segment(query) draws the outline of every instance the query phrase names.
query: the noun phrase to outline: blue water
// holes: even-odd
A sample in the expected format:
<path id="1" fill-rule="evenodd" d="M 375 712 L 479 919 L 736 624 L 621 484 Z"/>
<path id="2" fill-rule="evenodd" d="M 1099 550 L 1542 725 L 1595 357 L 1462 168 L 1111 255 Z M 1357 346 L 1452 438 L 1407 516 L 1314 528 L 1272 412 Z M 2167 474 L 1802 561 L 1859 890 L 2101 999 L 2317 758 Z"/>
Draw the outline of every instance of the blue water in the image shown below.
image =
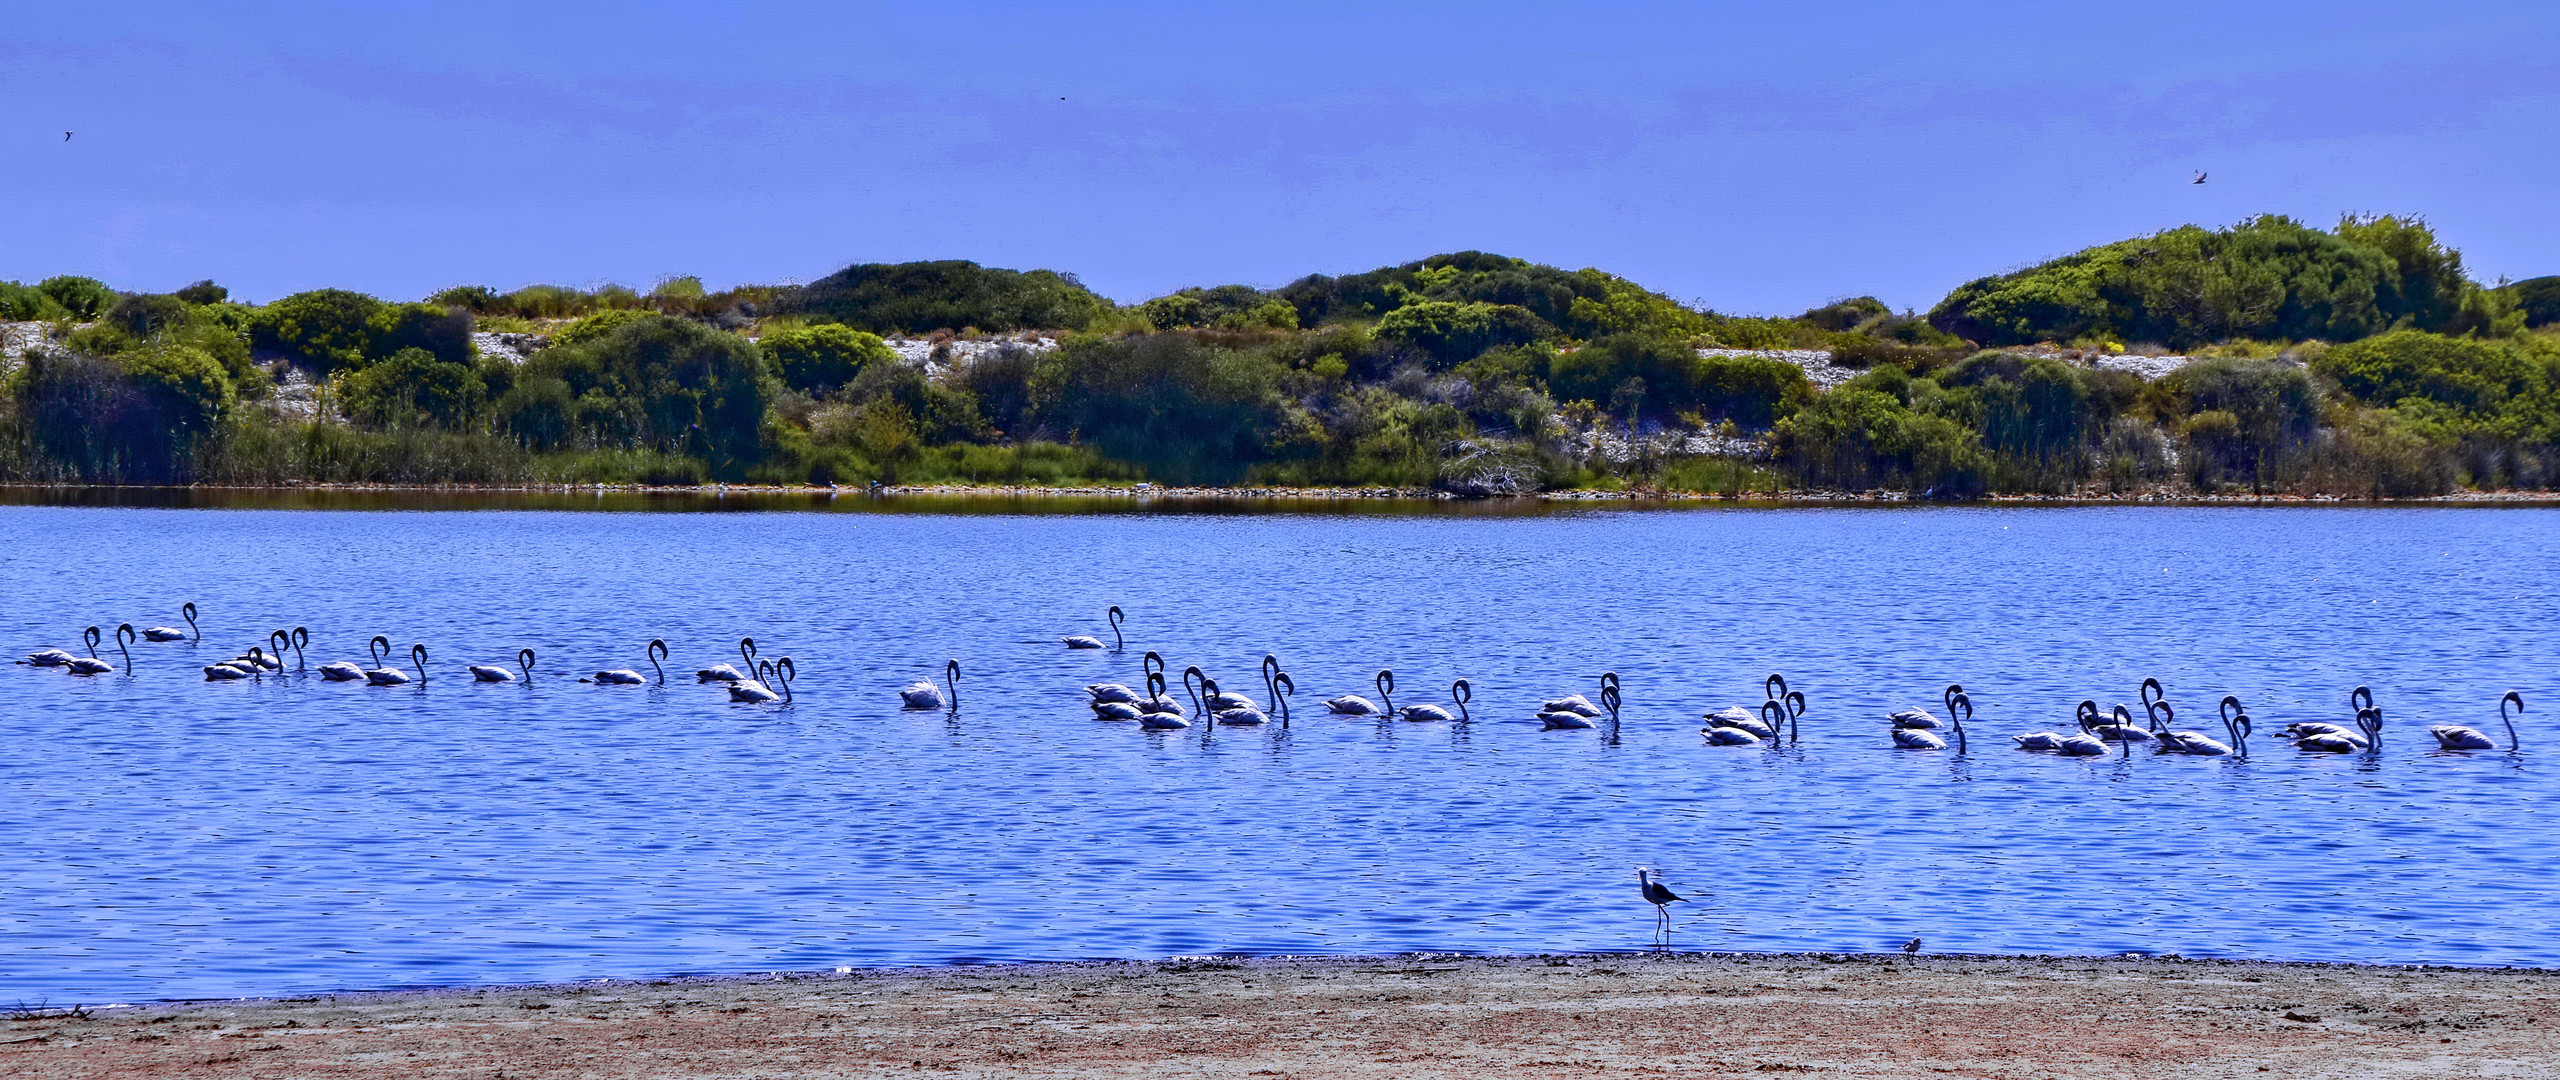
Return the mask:
<path id="1" fill-rule="evenodd" d="M 175 624 L 181 600 L 202 606 L 204 642 L 137 646 L 130 677 L 0 666 L 7 736 L 0 779 L 0 1000 L 105 1001 L 884 964 L 1201 954 L 1600 950 L 1646 946 L 1653 926 L 1629 868 L 1653 864 L 1691 898 L 1670 941 L 1680 949 L 1879 949 L 1919 935 L 1932 951 L 2108 953 L 2475 964 L 2560 964 L 2559 741 L 2541 711 L 2526 714 L 2524 753 L 2438 754 L 2420 728 L 2446 720 L 2494 726 L 2499 693 L 2550 703 L 2557 514 L 2541 510 L 2075 509 L 1600 511 L 1520 518 L 341 512 L 0 507 L 0 634 L 10 652 L 76 644 L 85 624 Z M 2373 685 L 2393 725 L 2379 754 L 2313 757 L 2261 736 L 2252 758 L 2064 759 L 2005 750 L 2008 733 L 2065 727 L 2078 700 L 2128 701 L 2147 675 L 2206 727 L 2222 693 L 2241 696 L 2265 733 L 2294 719 L 2343 719 L 2348 688 Z M 1089 718 L 1080 685 L 1135 680 L 1147 648 L 1259 696 L 1258 660 L 1276 651 L 1303 690 L 1292 724 L 1157 734 Z M 197 669 L 298 623 L 315 635 L 309 660 L 359 659 L 373 633 L 431 649 L 427 683 L 386 689 L 294 677 L 206 684 Z M 1775 670 L 1812 699 L 1800 744 L 1777 750 L 1704 746 L 1702 709 L 1757 700 Z M 1321 716 L 1320 699 L 1368 688 L 1378 666 L 1394 667 L 1407 703 L 1469 678 L 1475 721 L 1463 726 Z M 1957 680 L 1979 705 L 1970 755 L 1891 750 L 1882 714 Z M 744 634 L 799 664 L 794 706 L 744 706 L 682 674 L 727 657 Z M 1601 669 L 1623 673 L 1628 707 L 1619 730 L 1544 732 L 1528 715 L 1538 699 L 1592 690 Z M 950 659 L 965 664 L 958 714 L 900 712 L 894 690 Z M 575 674 L 637 665 L 649 637 L 674 646 L 666 687 L 582 686 Z M 1108 604 L 1128 609 L 1128 653 L 1066 651 L 1057 635 L 1101 632 Z M 532 685 L 473 685 L 461 666 L 539 650 Z"/>

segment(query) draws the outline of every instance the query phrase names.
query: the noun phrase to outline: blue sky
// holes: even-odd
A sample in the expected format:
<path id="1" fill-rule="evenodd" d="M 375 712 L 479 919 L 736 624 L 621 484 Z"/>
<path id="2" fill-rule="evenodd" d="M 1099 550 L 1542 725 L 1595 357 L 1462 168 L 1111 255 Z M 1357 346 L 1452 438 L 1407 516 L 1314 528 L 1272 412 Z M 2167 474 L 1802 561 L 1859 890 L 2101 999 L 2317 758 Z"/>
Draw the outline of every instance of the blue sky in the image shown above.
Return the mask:
<path id="1" fill-rule="evenodd" d="M 1781 314 L 1858 292 L 1923 309 L 1960 281 L 2156 228 L 2282 212 L 2324 226 L 2345 210 L 2421 213 L 2483 278 L 2560 273 L 2559 4 L 2072 4 L 2038 3 L 1911 4 L 678 5 L 56 4 L 15 11 L 1 26 L 0 279 L 86 273 L 127 289 L 163 290 L 208 276 L 255 300 L 328 284 L 406 299 L 452 284 L 638 284 L 691 272 L 712 284 L 813 279 L 851 262 L 943 258 L 1065 270 L 1122 302 L 1197 284 L 1277 285 L 1307 272 L 1346 273 L 1465 247 L 1614 271 L 1679 298 L 1734 312 Z"/>

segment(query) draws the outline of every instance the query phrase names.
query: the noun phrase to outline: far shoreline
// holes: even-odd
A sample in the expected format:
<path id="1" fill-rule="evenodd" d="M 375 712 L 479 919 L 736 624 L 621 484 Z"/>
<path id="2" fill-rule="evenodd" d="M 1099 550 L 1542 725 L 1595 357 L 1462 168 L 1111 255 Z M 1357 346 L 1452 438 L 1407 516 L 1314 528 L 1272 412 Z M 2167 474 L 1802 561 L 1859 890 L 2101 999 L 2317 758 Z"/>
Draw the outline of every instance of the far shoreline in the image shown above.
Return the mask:
<path id="1" fill-rule="evenodd" d="M 1898 506 L 1918 508 L 2275 507 L 2462 508 L 2560 508 L 2560 491 L 2473 491 L 2434 496 L 2381 497 L 2283 493 L 2103 492 L 1989 495 L 1966 499 L 1935 499 L 1898 491 L 1789 490 L 1748 492 L 1695 492 L 1573 489 L 1490 497 L 1466 497 L 1432 489 L 1125 485 L 1058 486 L 945 484 L 889 485 L 878 487 L 733 484 L 675 485 L 559 483 L 435 484 L 333 483 L 144 485 L 0 482 L 0 505 L 187 507 L 200 497 L 217 506 L 231 499 L 246 508 L 262 497 L 515 497 L 616 496 L 674 500 L 745 500 L 837 506 L 867 502 L 889 507 L 899 503 L 1055 504 L 1082 503 L 1131 507 L 1249 505 L 1310 508 L 1423 504 L 1448 510 L 1521 508 L 1801 508 Z"/>

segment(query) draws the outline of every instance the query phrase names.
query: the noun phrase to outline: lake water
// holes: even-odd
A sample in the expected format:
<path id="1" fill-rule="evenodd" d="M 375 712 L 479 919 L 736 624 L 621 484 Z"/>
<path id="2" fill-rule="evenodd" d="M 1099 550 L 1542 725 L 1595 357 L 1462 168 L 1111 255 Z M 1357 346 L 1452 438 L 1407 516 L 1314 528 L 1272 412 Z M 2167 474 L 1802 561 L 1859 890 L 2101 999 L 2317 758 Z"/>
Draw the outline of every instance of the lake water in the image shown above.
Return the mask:
<path id="1" fill-rule="evenodd" d="M 12 653 L 77 644 L 83 625 L 177 625 L 181 600 L 201 605 L 204 642 L 136 645 L 134 671 L 87 679 L 11 665 L 0 797 L 0 1000 L 96 1002 L 866 965 L 1234 953 L 1519 952 L 1644 948 L 1653 932 L 1630 867 L 1657 865 L 1682 892 L 1674 948 L 1886 950 L 1918 935 L 1931 951 L 2102 953 L 2475 964 L 2559 964 L 2560 744 L 2544 711 L 2526 713 L 2522 754 L 2434 752 L 2425 723 L 2495 724 L 2503 691 L 2551 709 L 2557 513 L 2531 509 L 2046 509 L 1566 510 L 1511 517 L 1248 514 L 994 516 L 849 513 L 350 512 L 0 507 L 0 628 Z M 2212 701 L 2240 695 L 2262 731 L 2251 758 L 2054 758 L 2009 750 L 2009 733 L 2066 728 L 2078 700 L 2131 701 L 2143 676 L 2160 677 L 2191 726 L 2214 727 Z M 1290 725 L 1155 733 L 1090 718 L 1082 684 L 1136 681 L 1145 648 L 1260 697 L 1259 658 L 1277 652 L 1302 691 Z M 426 684 L 386 689 L 296 677 L 207 684 L 198 669 L 297 624 L 313 632 L 309 661 L 362 659 L 373 634 L 430 649 Z M 1772 670 L 1810 696 L 1800 743 L 1779 750 L 1705 746 L 1701 710 L 1758 700 Z M 1882 715 L 1957 681 L 1973 691 L 1972 753 L 1895 751 Z M 2296 719 L 2341 720 L 2357 683 L 2374 687 L 2392 725 L 2378 754 L 2309 756 L 2263 734 Z M 736 706 L 688 673 L 732 656 L 742 634 L 799 665 L 794 706 Z M 1379 666 L 1395 668 L 1407 704 L 1472 681 L 1469 725 L 1324 716 L 1322 698 L 1369 689 Z M 1593 690 L 1602 669 L 1623 674 L 1627 707 L 1618 731 L 1543 731 L 1529 715 L 1544 697 Z M 895 689 L 950 659 L 965 665 L 957 714 L 901 712 Z M 576 674 L 636 665 L 653 636 L 673 646 L 667 686 L 582 686 Z M 1102 632 L 1109 604 L 1128 610 L 1128 652 L 1063 650 L 1058 635 Z M 474 685 L 461 667 L 539 651 L 531 685 Z"/>

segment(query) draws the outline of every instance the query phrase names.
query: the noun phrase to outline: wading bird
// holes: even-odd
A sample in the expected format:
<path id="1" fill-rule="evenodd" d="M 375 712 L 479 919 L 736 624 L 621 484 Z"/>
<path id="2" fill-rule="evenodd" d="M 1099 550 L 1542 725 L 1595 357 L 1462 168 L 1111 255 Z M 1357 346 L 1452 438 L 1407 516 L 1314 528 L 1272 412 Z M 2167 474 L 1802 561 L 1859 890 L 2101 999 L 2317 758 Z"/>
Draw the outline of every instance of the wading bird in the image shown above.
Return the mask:
<path id="1" fill-rule="evenodd" d="M 1190 726 L 1178 706 L 1166 696 L 1167 685 L 1161 668 L 1149 670 L 1145 676 L 1149 696 L 1138 719 L 1143 728 L 1154 730 L 1184 729 Z"/>
<path id="2" fill-rule="evenodd" d="M 1734 723 L 1731 714 L 1738 712 L 1738 708 L 1731 708 L 1707 715 L 1713 723 L 1700 731 L 1710 745 L 1758 746 L 1762 744 L 1762 737 L 1757 731 L 1773 731 L 1783 722 L 1783 706 L 1773 700 L 1762 704 L 1762 717 L 1747 728 Z"/>
<path id="3" fill-rule="evenodd" d="M 203 668 L 206 681 L 229 681 L 256 677 L 262 673 L 263 667 L 259 662 L 262 658 L 258 647 L 253 647 L 249 650 L 250 658 L 243 660 L 228 660 Z"/>
<path id="4" fill-rule="evenodd" d="M 2234 723 L 2235 714 L 2242 725 L 2249 721 L 2244 713 L 2234 714 L 2237 698 L 2226 698 L 2222 718 L 2230 744 L 2212 739 L 2204 732 L 2172 730 L 2176 710 L 2165 701 L 2153 701 L 2149 707 L 2154 711 L 2155 734 L 2160 752 L 2205 756 L 2231 755 L 2242 742 L 2241 728 Z"/>
<path id="5" fill-rule="evenodd" d="M 89 652 L 89 656 L 76 658 L 66 666 L 69 674 L 91 676 L 108 673 L 114 670 L 114 666 L 96 657 L 96 650 L 102 639 L 101 628 L 93 625 L 84 630 L 84 643 Z M 121 651 L 124 647 L 124 634 L 130 632 L 131 627 L 127 624 L 120 628 L 117 643 Z M 129 650 L 123 654 L 128 670 L 131 664 Z"/>
<path id="6" fill-rule="evenodd" d="M 1114 635 L 1113 649 L 1117 650 L 1125 647 L 1125 641 L 1122 635 L 1121 626 L 1124 616 L 1121 608 L 1115 605 L 1108 608 L 1107 617 Z M 1079 635 L 1062 638 L 1062 643 L 1071 649 L 1100 649 L 1105 647 L 1097 637 Z"/>
<path id="7" fill-rule="evenodd" d="M 1394 679 L 1392 670 L 1381 669 L 1373 681 L 1384 704 L 1384 708 L 1356 695 L 1346 695 L 1328 700 L 1325 704 L 1332 713 L 1343 715 L 1377 715 L 1393 709 L 1392 698 Z"/>
<path id="8" fill-rule="evenodd" d="M 2433 725 L 2428 729 L 2443 750 L 2495 750 L 2494 740 L 2482 732 L 2470 727 L 2458 725 Z M 2512 704 L 2516 713 L 2521 714 L 2525 708 L 2518 692 L 2510 691 L 2499 702 L 2501 720 L 2505 725 L 2510 737 L 2509 753 L 2519 750 L 2520 743 L 2508 713 L 2508 706 Z"/>
<path id="9" fill-rule="evenodd" d="M 467 669 L 478 682 L 511 682 L 517 680 L 518 675 L 500 666 L 488 665 L 470 665 Z M 516 658 L 524 680 L 530 682 L 530 665 L 537 659 L 533 649 L 520 649 Z"/>
<path id="10" fill-rule="evenodd" d="M 1947 742 L 1933 730 L 1901 726 L 1898 722 L 1891 733 L 1897 748 L 1906 749 L 1939 750 L 1947 748 Z M 1947 697 L 1948 719 L 1951 734 L 1955 737 L 1957 754 L 1967 753 L 1967 738 L 1963 728 L 1963 719 L 1970 716 L 1972 708 L 1968 697 L 1962 692 L 1951 690 Z"/>
<path id="11" fill-rule="evenodd" d="M 412 681 L 407 674 L 390 667 L 386 664 L 389 647 L 387 639 L 377 636 L 376 640 L 383 658 L 376 663 L 383 664 L 365 673 L 369 685 L 380 686 L 404 685 Z M 427 658 L 427 651 L 423 645 L 413 643 L 411 654 L 413 665 L 417 671 L 417 681 L 422 684 L 426 679 L 425 662 Z"/>
<path id="12" fill-rule="evenodd" d="M 2326 753 L 2348 753 L 2377 748 L 2382 724 L 2382 714 L 2378 707 L 2367 707 L 2356 715 L 2357 733 L 2321 732 L 2298 737 L 2295 741 L 2296 748 L 2306 751 Z"/>
<path id="13" fill-rule="evenodd" d="M 757 647 L 752 637 L 741 637 L 739 646 L 744 668 L 736 668 L 724 663 L 696 671 L 698 682 L 706 683 L 715 681 L 733 683 L 749 679 L 759 670 L 757 664 Z"/>
<path id="14" fill-rule="evenodd" d="M 1467 710 L 1467 702 L 1471 700 L 1472 688 L 1466 679 L 1457 679 L 1451 686 L 1452 701 L 1459 711 L 1455 717 L 1448 710 L 1432 704 L 1423 704 L 1404 707 L 1397 712 L 1400 717 L 1408 721 L 1453 721 L 1465 722 L 1470 719 Z"/>
<path id="15" fill-rule="evenodd" d="M 198 614 L 196 605 L 190 601 L 183 605 L 181 611 L 183 621 L 188 623 L 190 630 L 180 630 L 168 627 L 149 627 L 141 631 L 142 640 L 152 642 L 165 642 L 187 640 L 193 639 L 200 640 L 200 628 L 197 623 Z"/>
<path id="16" fill-rule="evenodd" d="M 1653 877 L 1651 867 L 1637 866 L 1636 871 L 1639 877 L 1640 892 L 1645 901 L 1657 907 L 1656 935 L 1658 940 L 1668 934 L 1671 926 L 1667 905 L 1674 902 L 1687 902 L 1685 898 L 1678 895 Z"/>
<path id="17" fill-rule="evenodd" d="M 796 675 L 796 666 L 790 657 L 785 656 L 773 661 L 759 661 L 757 665 L 758 677 L 757 681 L 742 681 L 728 686 L 731 701 L 742 703 L 778 703 L 789 704 L 791 700 L 790 683 Z"/>
<path id="18" fill-rule="evenodd" d="M 921 680 L 902 688 L 899 692 L 906 710 L 927 710 L 947 707 L 952 712 L 957 712 L 957 695 L 956 684 L 961 672 L 960 666 L 955 658 L 946 662 L 946 680 L 950 690 L 947 702 L 943 693 L 929 682 Z"/>
<path id="19" fill-rule="evenodd" d="M 650 681 L 632 669 L 599 670 L 590 678 L 579 681 L 603 685 L 637 685 Z M 668 647 L 662 639 L 652 639 L 644 651 L 656 674 L 656 682 L 664 684 L 664 672 L 660 661 L 670 653 Z"/>

